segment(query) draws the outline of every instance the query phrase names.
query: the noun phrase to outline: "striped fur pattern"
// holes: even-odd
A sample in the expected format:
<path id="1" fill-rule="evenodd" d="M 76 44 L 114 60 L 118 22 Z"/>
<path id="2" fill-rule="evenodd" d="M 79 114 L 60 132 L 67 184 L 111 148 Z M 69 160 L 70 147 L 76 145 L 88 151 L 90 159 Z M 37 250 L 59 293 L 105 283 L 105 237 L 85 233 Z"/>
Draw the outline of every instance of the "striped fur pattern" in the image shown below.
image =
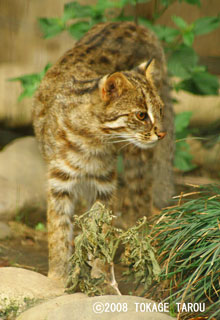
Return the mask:
<path id="1" fill-rule="evenodd" d="M 166 71 L 162 49 L 154 35 L 144 27 L 137 26 L 132 22 L 114 23 L 103 23 L 94 27 L 48 71 L 35 96 L 33 110 L 33 120 L 36 136 L 39 142 L 40 149 L 48 165 L 48 232 L 49 254 L 49 276 L 58 279 L 65 281 L 69 269 L 68 260 L 71 254 L 73 233 L 72 226 L 72 221 L 75 203 L 81 194 L 87 199 L 89 208 L 97 199 L 116 210 L 135 210 L 138 216 L 150 213 L 152 194 L 152 162 L 153 156 L 152 149 L 165 135 L 162 122 L 164 110 L 164 104 L 161 99 L 160 95 L 166 83 Z M 118 184 L 116 168 L 117 154 L 119 150 L 125 154 L 125 174 L 122 186 Z M 117 188 L 121 188 L 121 192 L 125 194 L 124 200 L 117 201 Z M 149 168 L 148 181 L 145 177 L 146 168 Z M 173 134 L 168 132 L 168 142 Z M 155 59 L 149 63 L 150 57 Z M 130 199 L 130 203 L 126 203 L 126 199 Z M 135 202 L 131 201 L 132 195 Z"/>

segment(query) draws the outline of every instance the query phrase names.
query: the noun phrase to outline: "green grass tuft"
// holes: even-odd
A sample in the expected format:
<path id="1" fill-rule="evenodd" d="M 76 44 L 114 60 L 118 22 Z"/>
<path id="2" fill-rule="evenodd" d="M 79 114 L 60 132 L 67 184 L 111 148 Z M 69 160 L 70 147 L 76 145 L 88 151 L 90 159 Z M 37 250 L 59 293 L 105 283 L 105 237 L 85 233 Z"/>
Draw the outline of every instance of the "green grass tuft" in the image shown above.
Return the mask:
<path id="1" fill-rule="evenodd" d="M 206 315 L 217 318 L 220 317 L 220 287 L 219 283 L 220 279 L 220 186 L 216 185 L 210 185 L 212 186 L 200 187 L 194 192 L 179 196 L 177 204 L 164 210 L 156 223 L 152 233 L 158 248 L 159 259 L 163 268 L 161 275 L 162 280 L 169 280 L 173 287 L 168 291 L 172 292 L 167 299 L 175 303 L 189 302 L 196 303 L 206 303 Z"/>

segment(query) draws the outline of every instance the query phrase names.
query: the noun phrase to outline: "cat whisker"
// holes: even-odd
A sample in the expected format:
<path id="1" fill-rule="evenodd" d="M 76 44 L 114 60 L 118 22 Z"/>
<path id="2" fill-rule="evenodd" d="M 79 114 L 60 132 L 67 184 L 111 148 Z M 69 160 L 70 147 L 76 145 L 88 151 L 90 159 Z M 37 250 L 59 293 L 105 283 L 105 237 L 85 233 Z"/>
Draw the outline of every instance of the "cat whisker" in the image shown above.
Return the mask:
<path id="1" fill-rule="evenodd" d="M 123 139 L 125 140 L 111 141 L 106 142 L 109 144 L 113 144 L 126 142 L 129 140 Z"/>
<path id="2" fill-rule="evenodd" d="M 133 138 L 133 135 L 131 134 L 127 134 L 123 136 L 124 135 L 118 134 L 112 134 L 108 136 L 109 141 L 110 140 L 111 140 L 115 141 L 113 140 L 117 138 L 124 139 L 127 141 L 129 138 Z"/>
<path id="3" fill-rule="evenodd" d="M 119 149 L 120 152 L 121 150 L 129 145 L 133 145 L 133 142 L 130 142 L 124 145 L 120 148 Z"/>
<path id="4" fill-rule="evenodd" d="M 127 142 L 129 140 L 126 139 L 122 139 L 124 140 L 120 140 L 112 141 L 112 143 L 116 143 Z"/>
<path id="5" fill-rule="evenodd" d="M 133 141 L 133 136 L 131 135 L 129 136 L 127 136 L 123 138 L 124 137 L 119 137 L 122 139 L 116 140 L 109 141 L 109 143 L 119 143 L 124 142 Z"/>

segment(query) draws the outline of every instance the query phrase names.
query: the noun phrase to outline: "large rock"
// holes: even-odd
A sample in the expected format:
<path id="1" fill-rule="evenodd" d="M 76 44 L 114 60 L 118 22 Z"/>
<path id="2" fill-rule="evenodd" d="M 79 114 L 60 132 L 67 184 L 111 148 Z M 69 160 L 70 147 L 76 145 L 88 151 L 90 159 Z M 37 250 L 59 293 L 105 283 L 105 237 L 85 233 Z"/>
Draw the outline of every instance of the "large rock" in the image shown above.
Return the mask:
<path id="1" fill-rule="evenodd" d="M 61 306 L 65 304 L 72 303 L 76 300 L 86 298 L 84 297 L 88 297 L 82 293 L 74 293 L 76 294 L 67 295 L 63 295 L 59 297 L 50 300 L 46 302 L 40 304 L 32 308 L 31 308 L 20 315 L 17 319 L 18 320 L 22 320 L 27 319 L 34 320 L 47 319 L 47 316 L 55 310 L 56 310 Z M 39 314 L 39 309 L 40 311 L 40 317 Z"/>
<path id="2" fill-rule="evenodd" d="M 159 311 L 165 311 L 165 305 L 159 306 L 153 301 L 138 297 L 132 296 L 114 296 L 109 295 L 90 298 L 81 293 L 77 293 L 69 295 L 64 294 L 64 288 L 58 283 L 38 273 L 20 268 L 4 267 L 0 269 L 0 316 L 14 316 L 28 308 L 30 308 L 18 316 L 17 320 L 80 320 L 126 320 L 129 316 L 129 320 L 138 320 L 142 319 L 149 320 L 173 320 L 168 314 Z"/>
<path id="3" fill-rule="evenodd" d="M 175 113 L 187 112 L 190 111 L 193 113 L 190 123 L 194 126 L 206 126 L 219 120 L 220 122 L 220 101 L 219 96 L 207 96 L 195 95 L 185 91 L 181 91 L 177 93 L 173 91 L 172 96 L 179 101 L 177 104 L 174 104 L 174 109 Z"/>
<path id="4" fill-rule="evenodd" d="M 58 296 L 63 295 L 64 291 L 63 287 L 55 281 L 52 280 L 41 274 L 35 272 L 20 268 L 8 267 L 2 267 L 0 270 L 0 311 L 4 314 L 5 311 L 9 312 L 12 307 L 18 312 L 23 310 L 28 306 L 26 305 L 32 304 L 41 299 L 46 299 Z"/>
<path id="5" fill-rule="evenodd" d="M 187 141 L 190 146 L 190 151 L 193 156 L 193 163 L 197 165 L 195 166 L 201 167 L 207 170 L 207 171 L 214 172 L 218 173 L 220 170 L 220 163 L 219 159 L 220 153 L 220 144 L 218 143 L 214 144 L 213 146 L 209 148 L 205 148 L 203 144 L 200 140 L 192 139 L 189 137 L 188 141 Z M 216 179 L 218 179 L 218 176 L 216 176 Z"/>
<path id="6" fill-rule="evenodd" d="M 21 209 L 28 208 L 33 208 L 36 210 L 45 211 L 46 205 L 46 191 L 45 184 L 46 180 L 45 171 L 45 165 L 38 150 L 37 142 L 34 137 L 26 137 L 24 138 L 20 138 L 15 140 L 6 147 L 0 153 L 0 220 L 11 220 Z"/>
<path id="7" fill-rule="evenodd" d="M 86 297 L 86 298 L 71 295 L 69 296 L 57 298 L 45 303 L 30 309 L 19 316 L 17 320 L 45 320 L 43 319 L 52 320 L 80 320 L 127 320 L 129 317 L 129 320 L 170 320 L 174 319 L 167 314 L 159 312 L 148 312 L 144 311 L 147 303 L 150 307 L 150 311 L 156 305 L 153 301 L 138 297 L 132 296 L 102 296 L 90 298 Z M 117 308 L 119 308 L 117 312 Z"/>

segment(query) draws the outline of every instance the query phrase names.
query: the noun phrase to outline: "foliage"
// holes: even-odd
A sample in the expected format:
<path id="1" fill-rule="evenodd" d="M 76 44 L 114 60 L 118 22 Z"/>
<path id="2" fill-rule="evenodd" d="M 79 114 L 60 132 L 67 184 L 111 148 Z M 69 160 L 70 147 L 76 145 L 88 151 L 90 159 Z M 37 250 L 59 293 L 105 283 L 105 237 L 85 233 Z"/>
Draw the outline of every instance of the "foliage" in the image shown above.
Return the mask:
<path id="1" fill-rule="evenodd" d="M 220 23 L 220 16 L 199 18 L 189 25 L 183 18 L 174 15 L 172 18 L 177 28 L 172 28 L 154 23 L 174 1 L 170 0 L 161 0 L 159 5 L 160 9 L 155 8 L 154 17 L 152 21 L 142 17 L 135 17 L 138 22 L 152 29 L 163 43 L 168 56 L 168 68 L 171 75 L 179 77 L 183 80 L 174 89 L 188 91 L 197 94 L 208 95 L 206 94 L 218 95 L 218 82 L 217 77 L 211 75 L 202 67 L 198 65 L 198 57 L 192 46 L 196 36 L 209 33 L 219 27 Z M 107 21 L 108 19 L 121 20 L 133 20 L 133 17 L 125 17 L 124 10 L 125 5 L 130 4 L 137 6 L 139 2 L 146 3 L 151 1 L 124 0 L 120 0 L 116 2 L 109 0 L 105 2 L 98 0 L 96 6 L 82 5 L 75 1 L 68 3 L 64 6 L 64 12 L 61 18 L 42 18 L 38 19 L 42 31 L 45 38 L 49 38 L 65 30 L 67 30 L 74 38 L 78 39 L 96 23 Z M 186 3 L 201 5 L 199 0 L 185 0 Z"/>
<path id="2" fill-rule="evenodd" d="M 124 265 L 128 266 L 128 270 L 124 272 L 124 276 L 126 276 L 126 279 L 132 283 L 142 284 L 144 287 L 145 292 L 152 282 L 152 278 L 158 280 L 158 276 L 160 273 L 160 268 L 157 261 L 156 261 L 154 252 L 147 237 L 148 237 L 146 226 L 146 219 L 144 219 L 139 221 L 137 225 L 127 230 L 121 237 L 122 244 L 126 247 L 121 261 Z M 143 230 L 143 225 L 145 227 Z"/>
<path id="3" fill-rule="evenodd" d="M 71 259 L 72 267 L 70 274 L 68 286 L 68 291 L 73 292 L 78 288 L 89 295 L 116 294 L 120 294 L 115 276 L 115 272 L 114 268 L 116 263 L 122 263 L 126 271 L 126 279 L 131 279 L 133 283 L 139 284 L 143 284 L 145 289 L 151 284 L 152 280 L 158 279 L 160 269 L 155 257 L 154 251 L 150 244 L 147 234 L 147 229 L 146 218 L 142 219 L 133 227 L 126 231 L 116 228 L 112 226 L 112 220 L 114 217 L 103 205 L 97 202 L 90 211 L 80 216 L 75 216 L 75 222 L 82 232 L 75 238 L 75 250 Z M 118 259 L 117 251 L 119 246 L 123 248 L 123 251 Z"/>
<path id="4" fill-rule="evenodd" d="M 46 227 L 44 223 L 39 222 L 39 223 L 36 224 L 35 229 L 35 230 L 40 231 L 46 231 Z"/>
<path id="5" fill-rule="evenodd" d="M 217 77 L 208 73 L 205 67 L 198 64 L 198 57 L 193 48 L 194 40 L 196 36 L 208 33 L 216 29 L 220 24 L 220 17 L 206 17 L 198 19 L 193 23 L 189 24 L 180 17 L 174 16 L 172 18 L 177 27 L 178 28 L 171 28 L 166 26 L 154 25 L 153 23 L 142 18 L 141 22 L 145 25 L 153 30 L 157 35 L 159 39 L 163 42 L 165 51 L 167 55 L 168 65 L 168 69 L 171 76 L 175 76 L 181 79 L 174 87 L 177 91 L 182 90 L 201 95 L 218 95 L 219 84 Z"/>
<path id="6" fill-rule="evenodd" d="M 220 186 L 213 186 L 200 187 L 197 191 L 181 195 L 177 204 L 163 211 L 153 230 L 153 236 L 157 244 L 159 257 L 160 261 L 163 266 L 161 277 L 163 279 L 172 281 L 173 286 L 172 293 L 167 299 L 171 300 L 175 303 L 188 302 L 206 302 L 206 311 L 207 315 L 212 314 L 212 318 L 220 316 L 220 291 L 219 287 L 220 257 L 220 244 L 219 240 L 220 228 L 219 214 L 220 210 Z M 183 201 L 184 198 L 188 199 Z"/>
<path id="7" fill-rule="evenodd" d="M 41 29 L 43 33 L 44 38 L 50 38 L 65 30 L 69 32 L 71 36 L 77 39 L 81 38 L 85 32 L 86 32 L 95 24 L 101 22 L 107 21 L 105 14 L 107 9 L 115 8 L 118 5 L 115 2 L 108 0 L 104 2 L 102 0 L 98 0 L 95 6 L 93 5 L 82 5 L 76 1 L 71 2 L 64 5 L 64 10 L 63 15 L 59 18 L 39 18 L 38 21 Z M 72 24 L 72 19 L 74 21 Z M 71 20 L 69 24 L 69 20 Z"/>
<path id="8" fill-rule="evenodd" d="M 51 64 L 47 64 L 45 68 L 40 73 L 36 73 L 27 75 L 25 75 L 18 77 L 9 79 L 9 81 L 20 81 L 23 88 L 23 92 L 20 95 L 18 99 L 18 101 L 20 101 L 25 97 L 32 97 L 34 93 L 38 87 L 45 74 L 50 67 L 51 67 Z"/>
<path id="9" fill-rule="evenodd" d="M 162 25 L 156 24 L 157 19 L 165 12 L 170 5 L 177 1 L 177 0 L 161 0 L 156 2 L 155 10 L 151 21 L 142 17 L 136 17 L 138 22 L 152 29 L 163 43 L 167 55 L 168 63 L 168 68 L 171 76 L 177 76 L 182 80 L 173 87 L 177 90 L 183 90 L 202 95 L 217 95 L 219 86 L 217 77 L 208 73 L 205 67 L 198 64 L 198 57 L 193 48 L 194 41 L 197 36 L 209 33 L 219 27 L 220 23 L 220 16 L 200 18 L 189 24 L 182 18 L 178 16 L 171 17 L 177 28 L 173 28 Z M 82 5 L 76 1 L 65 4 L 63 15 L 59 18 L 39 18 L 38 21 L 44 38 L 51 38 L 64 31 L 68 31 L 73 38 L 80 39 L 94 24 L 110 20 L 134 20 L 134 17 L 127 17 L 124 13 L 124 7 L 128 4 L 136 6 L 140 3 L 146 3 L 153 0 L 137 1 L 139 0 L 119 0 L 116 2 L 112 0 L 104 1 L 98 0 L 96 5 Z M 14 81 L 20 80 L 23 85 L 25 84 L 24 91 L 20 98 L 21 99 L 26 96 L 31 96 L 36 88 L 38 82 L 33 80 L 36 74 L 11 79 Z M 200 0 L 178 0 L 180 3 L 185 2 L 189 4 L 201 6 Z M 30 90 L 27 86 L 30 85 Z"/>
<path id="10" fill-rule="evenodd" d="M 3 319 L 7 319 L 10 317 L 8 316 L 13 317 L 14 317 L 18 314 L 19 308 L 19 306 L 17 302 L 13 302 L 9 305 L 8 305 L 4 308 L 2 309 L 1 307 L 0 313 L 0 317 Z"/>
<path id="11" fill-rule="evenodd" d="M 188 137 L 189 131 L 188 127 L 190 119 L 192 115 L 192 112 L 183 112 L 181 113 L 176 115 L 174 125 L 175 123 L 176 139 L 176 146 L 174 163 L 175 167 L 183 171 L 189 171 L 196 167 L 191 162 L 193 158 L 189 151 L 189 146 L 186 140 L 187 135 Z"/>
<path id="12" fill-rule="evenodd" d="M 6 294 L 2 293 L 1 292 L 0 299 L 0 315 L 1 319 L 15 319 L 15 317 L 16 317 L 28 307 L 30 308 L 31 307 L 35 304 L 36 304 L 36 299 L 32 298 L 26 297 L 23 298 L 23 301 L 18 301 L 17 299 L 9 298 Z"/>

